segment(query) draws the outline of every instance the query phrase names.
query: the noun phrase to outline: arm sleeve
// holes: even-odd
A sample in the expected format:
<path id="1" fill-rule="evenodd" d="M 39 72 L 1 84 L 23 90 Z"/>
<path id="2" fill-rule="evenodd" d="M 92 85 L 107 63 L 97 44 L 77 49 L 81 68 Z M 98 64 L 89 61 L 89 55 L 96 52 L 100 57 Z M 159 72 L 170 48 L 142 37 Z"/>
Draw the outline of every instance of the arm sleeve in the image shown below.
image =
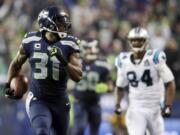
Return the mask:
<path id="1" fill-rule="evenodd" d="M 122 61 L 120 56 L 118 56 L 115 60 L 115 65 L 117 68 L 117 75 L 116 86 L 119 87 L 124 87 L 128 85 L 128 81 L 124 74 L 123 70 L 123 66 Z"/>
<path id="2" fill-rule="evenodd" d="M 128 82 L 126 78 L 123 73 L 123 71 L 119 68 L 118 67 L 117 75 L 116 86 L 119 87 L 126 87 L 128 84 Z"/>
<path id="3" fill-rule="evenodd" d="M 174 77 L 172 72 L 168 66 L 167 67 L 166 60 L 166 54 L 164 52 L 160 52 L 158 58 L 158 63 L 156 65 L 158 71 L 160 76 L 162 79 L 164 83 L 170 82 L 170 81 L 174 80 Z"/>

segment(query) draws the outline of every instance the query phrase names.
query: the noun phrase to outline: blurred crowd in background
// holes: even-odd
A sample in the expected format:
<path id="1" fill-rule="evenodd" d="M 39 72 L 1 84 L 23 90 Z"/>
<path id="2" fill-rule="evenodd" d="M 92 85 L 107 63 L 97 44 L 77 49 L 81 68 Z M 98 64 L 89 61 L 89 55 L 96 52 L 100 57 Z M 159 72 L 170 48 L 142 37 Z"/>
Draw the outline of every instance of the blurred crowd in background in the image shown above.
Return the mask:
<path id="1" fill-rule="evenodd" d="M 180 9 L 179 11 L 180 4 L 180 0 L 0 0 L 0 85 L 6 81 L 7 70 L 10 62 L 15 55 L 25 33 L 31 31 L 38 30 L 37 17 L 40 11 L 44 8 L 51 5 L 58 5 L 69 13 L 72 21 L 72 35 L 79 37 L 81 39 L 85 39 L 89 38 L 98 39 L 101 52 L 100 51 L 100 56 L 108 61 L 112 66 L 112 71 L 114 68 L 114 58 L 122 51 L 128 51 L 127 34 L 132 27 L 141 26 L 147 29 L 150 35 L 150 48 L 158 48 L 165 51 L 167 56 L 167 63 L 173 72 L 176 80 L 177 89 L 176 100 L 179 104 L 180 99 L 180 46 Z M 18 109 L 19 105 L 19 101 L 13 102 L 1 97 L 0 108 L 0 135 L 12 135 L 9 133 L 3 133 L 3 122 L 4 116 L 9 118 L 5 120 L 7 122 L 13 120 L 7 114 L 13 117 L 13 110 L 19 110 L 18 115 L 20 120 L 24 118 L 21 111 L 22 109 Z M 175 107 L 177 110 L 173 116 L 180 119 L 180 109 L 176 108 L 180 104 Z M 112 77 L 115 82 L 116 76 L 115 72 L 112 72 Z M 18 104 L 13 108 L 11 104 Z M 10 104 L 11 106 L 5 105 Z M 20 133 L 16 135 L 21 135 Z M 5 112 L 9 113 L 4 114 Z"/>

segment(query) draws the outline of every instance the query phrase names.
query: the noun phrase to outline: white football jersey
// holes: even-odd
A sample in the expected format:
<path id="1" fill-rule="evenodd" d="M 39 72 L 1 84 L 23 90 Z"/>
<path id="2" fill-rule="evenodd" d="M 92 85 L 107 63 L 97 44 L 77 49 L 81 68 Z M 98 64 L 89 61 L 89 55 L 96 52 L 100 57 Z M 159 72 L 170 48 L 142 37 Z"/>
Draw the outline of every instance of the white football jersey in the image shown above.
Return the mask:
<path id="1" fill-rule="evenodd" d="M 160 107 L 159 105 L 162 98 L 163 93 L 164 85 L 162 82 L 166 83 L 173 80 L 174 78 L 173 74 L 172 73 L 166 64 L 166 57 L 165 53 L 159 50 L 147 50 L 142 60 L 137 63 L 132 60 L 132 52 L 122 53 L 120 53 L 118 57 L 116 59 L 115 64 L 118 70 L 116 85 L 118 87 L 122 87 L 129 86 L 129 105 L 133 107 L 138 107 L 155 108 Z"/>

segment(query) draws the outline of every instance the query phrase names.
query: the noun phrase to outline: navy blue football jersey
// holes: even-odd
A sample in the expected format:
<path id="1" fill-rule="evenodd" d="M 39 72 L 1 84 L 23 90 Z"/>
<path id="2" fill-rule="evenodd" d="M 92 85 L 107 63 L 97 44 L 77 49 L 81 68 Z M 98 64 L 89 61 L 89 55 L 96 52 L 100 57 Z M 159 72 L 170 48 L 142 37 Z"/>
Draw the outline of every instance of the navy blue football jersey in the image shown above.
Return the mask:
<path id="1" fill-rule="evenodd" d="M 82 62 L 83 73 L 83 77 L 81 81 L 76 84 L 74 92 L 74 95 L 77 100 L 89 103 L 94 103 L 99 101 L 99 96 L 101 96 L 97 93 L 96 92 L 96 85 L 101 82 L 107 82 L 110 76 L 110 69 L 108 64 L 104 61 L 96 61 L 93 63 L 89 64 Z"/>
<path id="2" fill-rule="evenodd" d="M 22 42 L 22 45 L 25 50 L 27 57 L 28 55 L 30 66 L 31 64 L 31 74 L 30 91 L 32 91 L 34 95 L 34 96 L 43 98 L 51 96 L 62 96 L 66 95 L 66 88 L 68 76 L 65 70 L 66 69 L 61 66 L 61 63 L 55 56 L 51 57 L 49 55 L 49 51 L 53 45 L 54 46 L 59 47 L 62 51 L 64 58 L 68 61 L 71 54 L 77 52 L 79 52 L 78 39 L 72 36 L 66 36 L 68 37 L 62 39 L 55 43 L 51 43 L 46 40 L 41 32 L 29 32 L 25 37 Z"/>

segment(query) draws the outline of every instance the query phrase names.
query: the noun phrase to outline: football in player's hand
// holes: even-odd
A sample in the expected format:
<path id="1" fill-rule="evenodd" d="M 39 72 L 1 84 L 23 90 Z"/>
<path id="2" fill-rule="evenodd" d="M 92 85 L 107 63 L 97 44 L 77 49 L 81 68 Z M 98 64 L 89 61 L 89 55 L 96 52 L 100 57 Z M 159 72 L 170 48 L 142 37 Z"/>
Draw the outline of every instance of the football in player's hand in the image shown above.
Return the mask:
<path id="1" fill-rule="evenodd" d="M 23 75 L 19 75 L 15 77 L 11 80 L 10 87 L 11 90 L 14 90 L 13 95 L 15 96 L 22 97 L 24 93 L 25 94 L 27 92 L 28 88 L 28 78 L 25 76 Z"/>

